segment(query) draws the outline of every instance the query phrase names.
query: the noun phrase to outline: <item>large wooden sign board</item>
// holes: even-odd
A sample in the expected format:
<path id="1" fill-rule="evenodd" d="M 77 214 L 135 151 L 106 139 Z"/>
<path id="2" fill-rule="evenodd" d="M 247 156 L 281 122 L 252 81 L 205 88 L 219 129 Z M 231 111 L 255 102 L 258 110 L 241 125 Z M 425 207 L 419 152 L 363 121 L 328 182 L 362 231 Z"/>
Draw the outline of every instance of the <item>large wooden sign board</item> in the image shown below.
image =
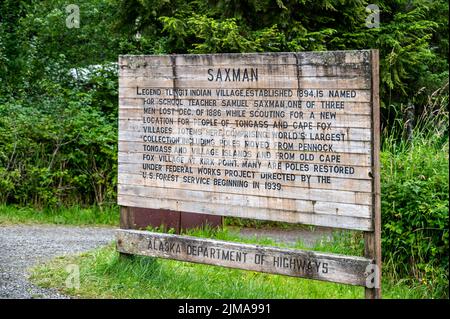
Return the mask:
<path id="1" fill-rule="evenodd" d="M 365 257 L 358 257 L 271 248 L 216 241 L 173 235 L 124 230 L 118 232 L 118 250 L 122 252 L 182 260 L 366 286 L 366 297 L 380 297 L 380 232 L 379 133 L 378 52 L 374 50 L 354 51 L 242 54 L 139 56 L 121 56 L 119 60 L 119 141 L 118 204 L 124 207 L 139 207 L 221 215 L 305 224 L 364 231 L 366 244 Z"/>

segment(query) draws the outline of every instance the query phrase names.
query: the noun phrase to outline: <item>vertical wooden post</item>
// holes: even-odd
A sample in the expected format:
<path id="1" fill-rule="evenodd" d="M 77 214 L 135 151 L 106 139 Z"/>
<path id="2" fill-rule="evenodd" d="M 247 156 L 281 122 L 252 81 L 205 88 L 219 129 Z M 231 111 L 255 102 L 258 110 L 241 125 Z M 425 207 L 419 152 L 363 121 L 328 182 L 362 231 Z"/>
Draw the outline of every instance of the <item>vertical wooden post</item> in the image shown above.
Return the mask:
<path id="1" fill-rule="evenodd" d="M 133 220 L 133 216 L 130 211 L 129 207 L 124 206 L 120 206 L 120 228 L 123 229 L 133 229 L 133 224 L 134 224 Z M 119 258 L 122 259 L 129 259 L 133 256 L 132 255 L 120 252 L 119 253 Z"/>
<path id="2" fill-rule="evenodd" d="M 365 288 L 365 297 L 371 299 L 381 299 L 381 195 L 380 172 L 380 115 L 379 92 L 379 54 L 378 50 L 371 50 L 372 78 L 372 127 L 373 137 L 372 135 L 373 145 L 372 163 L 373 167 L 373 190 L 374 194 L 373 199 L 373 214 L 374 228 L 373 232 L 364 232 L 365 246 L 365 256 L 368 258 L 374 259 L 376 267 L 375 269 L 374 288 Z"/>
<path id="3" fill-rule="evenodd" d="M 134 227 L 133 215 L 129 207 L 124 206 L 120 206 L 120 228 L 123 229 L 133 229 Z"/>

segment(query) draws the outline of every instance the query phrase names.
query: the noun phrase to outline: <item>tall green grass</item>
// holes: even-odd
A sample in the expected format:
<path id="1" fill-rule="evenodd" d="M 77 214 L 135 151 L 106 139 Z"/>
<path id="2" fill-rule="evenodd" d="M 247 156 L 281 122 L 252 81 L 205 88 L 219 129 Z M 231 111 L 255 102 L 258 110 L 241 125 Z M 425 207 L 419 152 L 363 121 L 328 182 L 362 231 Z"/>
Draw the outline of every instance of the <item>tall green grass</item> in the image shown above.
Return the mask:
<path id="1" fill-rule="evenodd" d="M 406 122 L 398 119 L 391 128 L 383 132 L 381 157 L 382 209 L 382 246 L 385 274 L 389 274 L 393 279 L 406 281 L 412 286 L 426 287 L 434 297 L 448 297 L 449 233 L 448 229 L 449 207 L 449 177 L 448 93 L 434 97 L 418 120 L 408 138 L 405 138 Z"/>

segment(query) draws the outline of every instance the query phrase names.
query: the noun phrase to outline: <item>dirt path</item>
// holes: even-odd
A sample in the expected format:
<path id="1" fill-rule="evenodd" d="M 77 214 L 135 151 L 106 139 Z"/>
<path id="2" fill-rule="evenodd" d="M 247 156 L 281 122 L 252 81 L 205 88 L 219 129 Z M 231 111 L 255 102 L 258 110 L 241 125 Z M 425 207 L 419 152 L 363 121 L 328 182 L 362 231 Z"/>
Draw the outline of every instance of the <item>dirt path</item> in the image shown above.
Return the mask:
<path id="1" fill-rule="evenodd" d="M 93 249 L 99 246 L 107 244 L 114 239 L 114 228 L 86 227 L 46 225 L 15 225 L 11 226 L 0 226 L 0 298 L 67 298 L 56 291 L 49 289 L 45 289 L 35 286 L 29 282 L 27 269 L 37 264 L 51 259 L 55 257 L 70 254 L 74 254 Z"/>

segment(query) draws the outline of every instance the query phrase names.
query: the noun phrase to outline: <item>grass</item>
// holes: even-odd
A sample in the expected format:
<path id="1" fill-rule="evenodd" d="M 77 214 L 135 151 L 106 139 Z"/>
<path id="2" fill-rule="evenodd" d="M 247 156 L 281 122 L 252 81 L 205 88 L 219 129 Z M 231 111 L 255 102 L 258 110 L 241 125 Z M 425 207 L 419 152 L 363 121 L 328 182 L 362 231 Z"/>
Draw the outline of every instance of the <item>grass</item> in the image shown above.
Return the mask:
<path id="1" fill-rule="evenodd" d="M 255 272 L 169 260 L 137 256 L 126 258 L 120 258 L 113 244 L 79 255 L 61 257 L 32 269 L 30 280 L 41 287 L 55 288 L 66 294 L 82 298 L 183 298 L 187 299 L 204 298 L 264 298 L 287 299 L 343 298 L 350 299 L 364 297 L 364 289 L 360 287 Z M 361 249 L 359 237 L 348 233 L 337 234 L 332 242 L 322 241 L 313 249 L 333 251 L 339 253 L 353 253 Z M 418 287 L 412 288 L 404 283 L 383 280 L 384 298 L 427 298 L 426 291 Z M 219 231 L 203 230 L 190 231 L 189 235 L 269 245 L 278 245 L 271 239 L 243 238 L 225 228 Z M 65 268 L 70 264 L 79 265 L 80 277 L 80 285 L 78 289 L 65 286 L 69 274 Z M 304 248 L 300 241 L 289 247 Z"/>
<path id="2" fill-rule="evenodd" d="M 294 243 L 290 243 L 277 241 L 270 238 L 263 238 L 255 236 L 243 236 L 239 234 L 239 229 L 231 229 L 227 227 L 227 219 L 223 228 L 215 228 L 207 227 L 185 230 L 183 234 L 190 236 L 234 242 L 265 245 L 266 246 L 281 247 L 310 250 L 300 239 Z M 322 251 L 346 255 L 363 255 L 364 248 L 364 244 L 361 232 L 357 232 L 341 230 L 334 230 L 332 240 L 321 240 L 311 249 L 317 251 Z M 171 233 L 171 230 L 165 230 L 163 227 L 157 228 L 148 227 L 147 230 L 157 232 Z"/>
<path id="3" fill-rule="evenodd" d="M 246 227 L 259 229 L 268 227 L 272 228 L 276 228 L 284 230 L 289 230 L 303 228 L 301 229 L 309 228 L 313 228 L 314 226 L 307 225 L 301 224 L 295 224 L 291 223 L 274 221 L 260 220 L 244 218 L 227 216 L 225 219 L 227 225 L 241 227 Z"/>
<path id="4" fill-rule="evenodd" d="M 119 211 L 118 207 L 110 207 L 101 209 L 98 207 L 94 207 L 82 208 L 78 206 L 59 208 L 48 208 L 40 210 L 35 208 L 27 207 L 20 207 L 9 205 L 0 205 L 0 225 L 11 224 L 51 224 L 74 225 L 110 225 L 117 226 L 119 223 Z"/>
<path id="5" fill-rule="evenodd" d="M 397 120 L 389 130 L 384 129 L 382 139 L 381 161 L 382 201 L 382 245 L 384 268 L 393 278 L 408 278 L 403 280 L 413 282 L 421 281 L 421 287 L 426 286 L 434 298 L 449 298 L 449 131 L 448 90 L 447 93 L 430 102 L 416 122 L 416 125 L 407 138 L 407 123 L 399 116 L 394 116 Z"/>

